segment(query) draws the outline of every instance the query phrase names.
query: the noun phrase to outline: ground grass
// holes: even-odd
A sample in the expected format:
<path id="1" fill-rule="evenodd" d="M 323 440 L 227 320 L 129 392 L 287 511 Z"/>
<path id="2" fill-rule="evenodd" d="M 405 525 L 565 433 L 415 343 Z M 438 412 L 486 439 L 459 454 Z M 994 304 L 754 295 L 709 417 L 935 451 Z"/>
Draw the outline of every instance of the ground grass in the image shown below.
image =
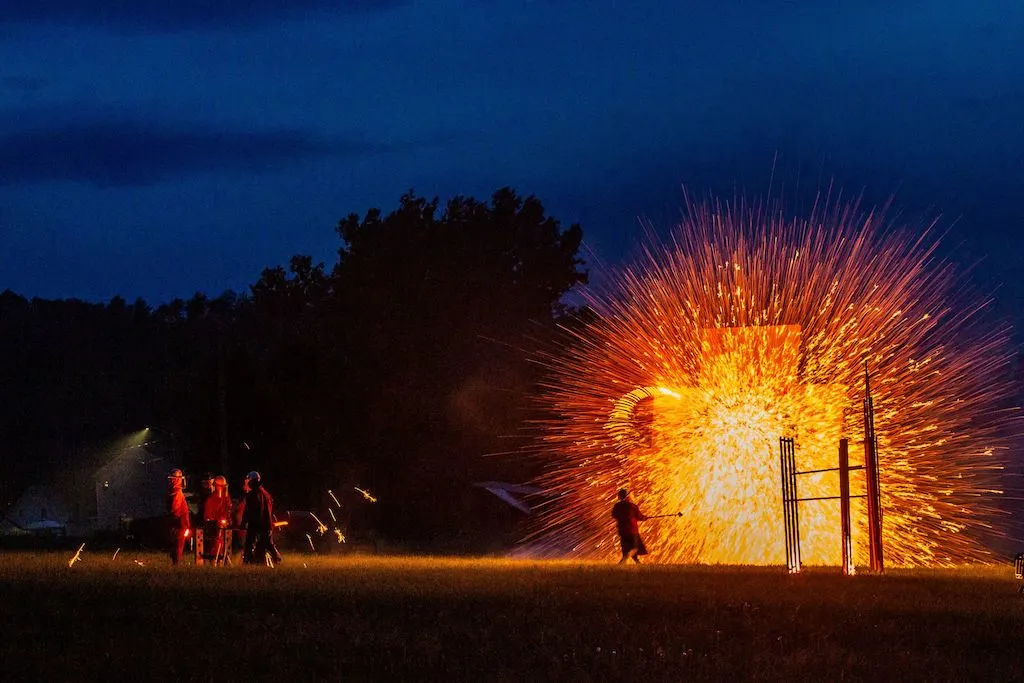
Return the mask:
<path id="1" fill-rule="evenodd" d="M 71 553 L 0 553 L 0 677 L 4 680 L 310 680 L 577 681 L 602 680 L 694 681 L 807 680 L 997 681 L 1024 680 L 1024 602 L 1008 566 L 947 571 L 891 571 L 884 576 L 841 577 L 836 570 L 810 570 L 792 577 L 780 569 L 659 566 L 622 567 L 596 563 L 367 557 L 324 559 L 295 555 L 274 570 L 251 567 L 221 569 L 187 566 L 174 570 L 163 556 L 120 552 L 117 558 L 86 551 L 72 569 L 66 565 Z"/>

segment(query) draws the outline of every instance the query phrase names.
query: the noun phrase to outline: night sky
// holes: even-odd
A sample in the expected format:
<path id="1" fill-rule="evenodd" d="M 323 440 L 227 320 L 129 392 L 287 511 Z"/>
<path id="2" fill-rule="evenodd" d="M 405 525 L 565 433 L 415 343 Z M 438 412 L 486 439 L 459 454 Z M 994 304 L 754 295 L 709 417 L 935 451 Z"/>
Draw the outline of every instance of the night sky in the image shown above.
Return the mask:
<path id="1" fill-rule="evenodd" d="M 700 2 L 621 0 L 2 0 L 0 9 L 0 287 L 30 296 L 104 301 L 115 295 L 158 302 L 198 292 L 245 291 L 263 269 L 302 252 L 334 264 L 337 219 L 373 206 L 391 210 L 406 189 L 444 198 L 457 193 L 485 197 L 502 185 L 538 196 L 562 223 L 581 222 L 592 262 L 620 263 L 637 245 L 640 214 L 664 228 L 678 218 L 684 184 L 693 193 L 767 192 L 775 163 L 774 190 L 794 197 L 833 181 L 873 203 L 892 196 L 909 215 L 941 211 L 947 244 L 964 264 L 981 260 L 974 277 L 1015 316 L 1024 305 L 1024 280 L 1018 238 L 1024 223 L 1024 4 L 1018 0 L 916 1 L 845 0 Z"/>

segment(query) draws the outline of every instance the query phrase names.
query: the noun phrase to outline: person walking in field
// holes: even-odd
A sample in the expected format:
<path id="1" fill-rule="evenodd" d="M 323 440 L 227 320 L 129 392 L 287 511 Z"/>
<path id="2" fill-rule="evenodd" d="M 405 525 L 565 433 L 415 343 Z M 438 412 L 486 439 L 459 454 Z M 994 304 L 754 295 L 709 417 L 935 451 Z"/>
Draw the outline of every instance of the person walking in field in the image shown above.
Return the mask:
<path id="1" fill-rule="evenodd" d="M 640 510 L 638 506 L 629 500 L 629 491 L 624 488 L 618 491 L 618 501 L 613 506 L 611 516 L 615 521 L 621 544 L 622 554 L 619 564 L 625 563 L 630 558 L 636 563 L 640 563 L 639 556 L 648 554 L 639 532 L 638 522 L 648 519 Z"/>
<path id="2" fill-rule="evenodd" d="M 281 556 L 273 542 L 274 519 L 273 514 L 273 499 L 263 486 L 260 474 L 254 471 L 248 474 L 246 478 L 250 489 L 245 498 L 242 525 L 246 533 L 243 561 L 248 564 L 263 564 L 268 556 L 274 563 L 281 562 Z"/>
<path id="3" fill-rule="evenodd" d="M 170 539 L 170 556 L 173 565 L 178 565 L 181 561 L 186 540 L 191 532 L 190 516 L 188 506 L 184 494 L 185 480 L 181 469 L 173 469 L 168 477 L 169 489 L 166 500 L 169 523 Z"/>

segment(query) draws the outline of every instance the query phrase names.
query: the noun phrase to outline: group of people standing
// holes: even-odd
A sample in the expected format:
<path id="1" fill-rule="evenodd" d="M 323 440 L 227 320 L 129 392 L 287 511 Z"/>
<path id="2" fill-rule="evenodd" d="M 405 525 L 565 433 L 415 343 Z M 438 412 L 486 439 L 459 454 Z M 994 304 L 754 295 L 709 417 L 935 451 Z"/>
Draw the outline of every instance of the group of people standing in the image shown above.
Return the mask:
<path id="1" fill-rule="evenodd" d="M 247 474 L 243 482 L 243 496 L 236 505 L 229 496 L 226 477 L 207 475 L 201 480 L 197 509 L 203 531 L 202 546 L 197 552 L 217 564 L 229 564 L 231 553 L 229 530 L 239 537 L 243 553 L 243 562 L 247 564 L 275 564 L 282 560 L 273 540 L 274 523 L 273 498 L 264 487 L 259 472 L 253 471 Z M 182 560 L 185 544 L 193 534 L 192 516 L 184 491 L 186 483 L 183 471 L 174 468 L 168 476 L 167 510 L 170 529 L 170 557 L 173 565 L 178 565 Z"/>

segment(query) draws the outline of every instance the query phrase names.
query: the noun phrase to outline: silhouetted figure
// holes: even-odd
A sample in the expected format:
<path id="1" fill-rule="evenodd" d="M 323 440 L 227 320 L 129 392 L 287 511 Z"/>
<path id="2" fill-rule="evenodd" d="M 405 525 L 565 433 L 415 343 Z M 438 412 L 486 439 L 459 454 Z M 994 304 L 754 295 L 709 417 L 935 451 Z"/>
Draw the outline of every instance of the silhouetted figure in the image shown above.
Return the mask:
<path id="1" fill-rule="evenodd" d="M 622 557 L 619 563 L 623 563 L 632 558 L 635 563 L 640 563 L 639 556 L 647 554 L 646 548 L 639 533 L 638 522 L 648 519 L 641 512 L 637 506 L 629 500 L 629 492 L 625 489 L 619 489 L 618 494 L 618 502 L 613 506 L 611 516 L 616 520 L 617 530 L 620 537 L 622 552 Z"/>
<path id="2" fill-rule="evenodd" d="M 169 530 L 170 556 L 173 565 L 177 565 L 181 562 L 185 542 L 190 534 L 191 529 L 189 509 L 183 492 L 185 481 L 182 471 L 178 469 L 173 469 L 168 477 L 169 490 L 167 496 L 167 508 L 169 523 Z"/>
<path id="3" fill-rule="evenodd" d="M 250 489 L 245 498 L 245 505 L 242 517 L 242 525 L 246 532 L 245 550 L 243 556 L 243 562 L 250 564 L 255 563 L 260 564 L 265 562 L 268 555 L 274 563 L 281 562 L 281 556 L 273 542 L 273 498 L 262 485 L 260 474 L 254 471 L 249 473 L 246 478 Z"/>

